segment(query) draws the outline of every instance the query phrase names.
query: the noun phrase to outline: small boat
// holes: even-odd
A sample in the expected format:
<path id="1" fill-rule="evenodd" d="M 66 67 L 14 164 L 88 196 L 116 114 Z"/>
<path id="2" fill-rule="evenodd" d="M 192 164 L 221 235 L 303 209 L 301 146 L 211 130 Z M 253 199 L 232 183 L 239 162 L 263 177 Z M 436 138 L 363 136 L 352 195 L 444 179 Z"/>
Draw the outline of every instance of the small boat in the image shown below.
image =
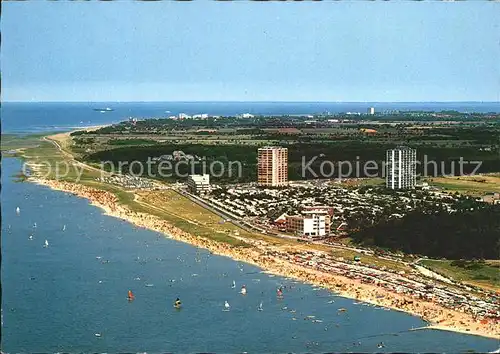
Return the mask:
<path id="1" fill-rule="evenodd" d="M 101 337 L 103 335 L 100 333 L 95 333 L 96 338 L 97 337 Z"/>
<path id="2" fill-rule="evenodd" d="M 66 225 L 63 225 L 62 231 L 65 231 L 66 229 Z"/>
<path id="3" fill-rule="evenodd" d="M 16 212 L 19 216 L 20 212 L 20 208 L 18 206 L 16 209 Z"/>
<path id="4" fill-rule="evenodd" d="M 44 246 L 42 247 L 47 248 L 48 248 L 49 245 L 48 240 L 45 240 Z"/>
<path id="5" fill-rule="evenodd" d="M 283 298 L 283 292 L 281 288 L 278 288 L 277 291 L 277 297 L 279 298 Z"/>
<path id="6" fill-rule="evenodd" d="M 35 222 L 34 221 L 33 228 L 37 228 L 37 223 Z"/>
<path id="7" fill-rule="evenodd" d="M 149 283 L 144 285 L 147 287 L 152 287 L 155 285 L 153 284 Z"/>
<path id="8" fill-rule="evenodd" d="M 181 302 L 179 298 L 178 297 L 174 303 L 174 308 L 179 309 L 181 308 Z"/>
<path id="9" fill-rule="evenodd" d="M 130 290 L 128 291 L 128 295 L 127 297 L 128 301 L 132 301 L 136 298 L 135 297 L 132 291 Z"/>
<path id="10" fill-rule="evenodd" d="M 29 240 L 33 240 L 33 236 L 31 234 L 29 237 Z"/>
<path id="11" fill-rule="evenodd" d="M 225 300 L 224 307 L 223 311 L 229 311 L 230 309 L 230 304 L 226 301 Z"/>
<path id="12" fill-rule="evenodd" d="M 246 287 L 247 286 L 243 285 L 240 291 L 240 292 L 242 295 L 246 295 L 247 293 Z"/>
<path id="13" fill-rule="evenodd" d="M 236 284 L 234 280 L 233 280 L 231 288 L 235 288 L 236 286 Z"/>
<path id="14" fill-rule="evenodd" d="M 263 304 L 261 301 L 258 308 L 258 311 L 263 311 Z"/>
<path id="15" fill-rule="evenodd" d="M 344 308 L 341 308 L 337 311 L 342 312 L 348 311 Z"/>

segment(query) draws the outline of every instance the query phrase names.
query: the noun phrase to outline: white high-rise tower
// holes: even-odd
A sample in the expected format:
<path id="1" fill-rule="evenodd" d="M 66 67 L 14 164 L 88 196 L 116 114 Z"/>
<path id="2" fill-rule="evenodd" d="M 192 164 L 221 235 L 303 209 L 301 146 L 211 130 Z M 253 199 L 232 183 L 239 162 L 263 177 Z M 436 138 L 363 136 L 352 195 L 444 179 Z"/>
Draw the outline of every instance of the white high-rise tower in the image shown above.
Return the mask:
<path id="1" fill-rule="evenodd" d="M 416 183 L 416 149 L 401 146 L 387 151 L 386 156 L 386 187 L 392 189 L 406 189 L 413 188 Z"/>

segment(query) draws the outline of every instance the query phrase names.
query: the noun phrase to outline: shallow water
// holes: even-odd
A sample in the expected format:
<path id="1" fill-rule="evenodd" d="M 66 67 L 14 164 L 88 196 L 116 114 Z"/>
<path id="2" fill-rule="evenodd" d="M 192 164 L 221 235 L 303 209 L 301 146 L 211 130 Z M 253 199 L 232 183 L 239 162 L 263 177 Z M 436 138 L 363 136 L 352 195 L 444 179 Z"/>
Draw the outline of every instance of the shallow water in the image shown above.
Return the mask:
<path id="1" fill-rule="evenodd" d="M 498 347 L 497 341 L 480 337 L 433 330 L 409 331 L 412 327 L 421 327 L 425 322 L 406 314 L 358 304 L 324 290 L 280 277 L 269 276 L 256 267 L 211 254 L 207 251 L 165 238 L 157 233 L 135 227 L 124 221 L 103 215 L 101 210 L 88 204 L 86 200 L 29 183 L 14 183 L 10 177 L 21 167 L 19 161 L 11 158 L 2 160 L 2 309 L 3 313 L 2 346 L 4 352 L 136 352 L 140 351 L 157 352 L 314 352 L 341 351 L 434 352 L 491 351 Z M 178 297 L 184 302 L 181 310 L 173 309 L 173 301 Z M 285 285 L 283 300 L 276 297 L 276 288 Z M 129 288 L 134 292 L 136 299 L 129 303 L 126 298 Z M 249 293 L 245 296 L 238 293 L 244 283 Z M 230 312 L 222 311 L 225 300 L 231 304 Z M 42 247 L 46 238 L 50 244 L 48 248 Z M 237 285 L 235 289 L 230 288 L 234 279 Z M 386 348 L 376 348 L 381 341 Z M 262 300 L 263 312 L 257 309 Z M 20 214 L 16 215 L 16 206 L 20 206 Z M 338 308 L 347 308 L 346 312 L 338 312 Z"/>

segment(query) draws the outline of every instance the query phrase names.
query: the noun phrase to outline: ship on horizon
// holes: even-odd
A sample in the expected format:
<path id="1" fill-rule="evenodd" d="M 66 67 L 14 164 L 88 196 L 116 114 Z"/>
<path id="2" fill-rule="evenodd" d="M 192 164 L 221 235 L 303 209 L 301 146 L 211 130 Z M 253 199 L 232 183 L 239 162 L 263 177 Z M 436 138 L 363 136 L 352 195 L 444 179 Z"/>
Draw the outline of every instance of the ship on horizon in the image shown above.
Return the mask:
<path id="1" fill-rule="evenodd" d="M 101 113 L 113 111 L 113 109 L 108 107 L 104 108 L 95 108 L 92 110 L 96 111 L 101 112 Z"/>

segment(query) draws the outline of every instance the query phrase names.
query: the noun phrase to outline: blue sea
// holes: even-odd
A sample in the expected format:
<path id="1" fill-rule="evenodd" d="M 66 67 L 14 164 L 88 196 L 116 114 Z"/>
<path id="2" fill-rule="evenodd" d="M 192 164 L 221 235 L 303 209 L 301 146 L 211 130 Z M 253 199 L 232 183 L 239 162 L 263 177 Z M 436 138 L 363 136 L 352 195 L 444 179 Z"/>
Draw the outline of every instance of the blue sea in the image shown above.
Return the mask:
<path id="1" fill-rule="evenodd" d="M 2 133 L 29 133 L 71 129 L 77 127 L 114 123 L 128 119 L 129 117 L 152 118 L 168 117 L 179 113 L 221 115 L 226 116 L 247 113 L 258 115 L 287 115 L 354 112 L 365 113 L 370 106 L 381 112 L 393 110 L 410 111 L 420 110 L 429 111 L 456 110 L 462 112 L 500 112 L 500 102 L 467 102 L 389 103 L 365 102 L 361 103 L 309 102 L 165 102 L 143 103 L 126 102 L 72 103 L 8 103 L 2 103 L 1 109 L 2 127 Z M 94 110 L 108 107 L 114 110 L 102 113 Z"/>
<path id="2" fill-rule="evenodd" d="M 204 352 L 295 353 L 308 352 L 485 352 L 497 349 L 500 343 L 491 339 L 436 330 L 410 330 L 426 325 L 423 321 L 407 314 L 359 304 L 330 292 L 286 278 L 270 276 L 257 267 L 212 254 L 205 250 L 169 239 L 158 233 L 135 227 L 122 220 L 103 215 L 102 211 L 83 199 L 34 184 L 15 182 L 12 176 L 21 170 L 21 161 L 5 157 L 2 161 L 2 187 L 1 192 L 2 236 L 2 351 L 7 353 L 30 352 L 176 352 L 181 353 Z M 2 124 L 15 132 L 46 131 L 53 129 L 66 129 L 82 121 L 91 125 L 120 120 L 119 110 L 102 114 L 92 111 L 92 107 L 65 105 L 59 112 L 57 104 L 37 105 L 11 110 L 2 105 Z M 283 300 L 276 297 L 276 288 L 285 285 Z M 131 104 L 142 115 L 153 114 L 153 107 L 143 110 Z M 184 306 L 179 310 L 173 308 L 173 302 L 179 296 Z M 135 301 L 126 301 L 128 289 L 135 293 Z M 246 296 L 239 294 L 241 285 L 246 285 L 248 292 Z M 230 311 L 222 311 L 226 300 L 231 306 Z M 154 109 L 163 110 L 173 107 L 166 105 Z M 42 247 L 46 239 L 50 247 Z M 346 312 L 338 312 L 338 308 L 346 308 Z M 257 311 L 260 302 L 264 311 Z M 385 348 L 376 347 L 383 341 Z M 230 287 L 234 279 L 237 288 Z"/>

